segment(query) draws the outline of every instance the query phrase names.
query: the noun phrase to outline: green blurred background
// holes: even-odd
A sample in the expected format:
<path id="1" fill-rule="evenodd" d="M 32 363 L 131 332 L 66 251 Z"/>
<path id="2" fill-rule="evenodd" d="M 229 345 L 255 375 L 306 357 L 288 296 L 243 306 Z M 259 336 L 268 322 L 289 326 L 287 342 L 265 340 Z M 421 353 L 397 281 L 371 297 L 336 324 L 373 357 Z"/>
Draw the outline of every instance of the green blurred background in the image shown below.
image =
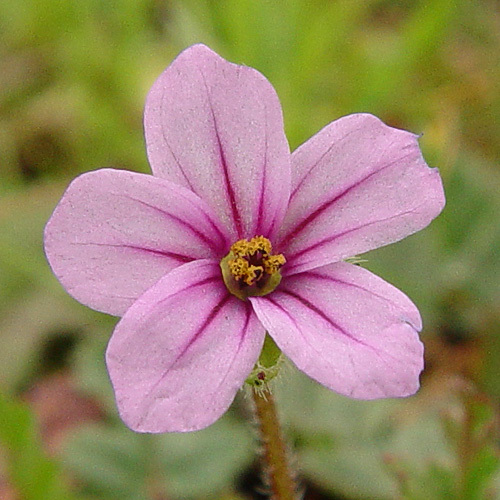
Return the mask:
<path id="1" fill-rule="evenodd" d="M 288 138 L 293 149 L 333 119 L 355 112 L 372 112 L 389 124 L 423 134 L 420 143 L 429 165 L 440 167 L 447 196 L 446 210 L 429 228 L 397 244 L 367 254 L 365 266 L 404 290 L 418 305 L 425 321 L 422 337 L 426 345 L 426 369 L 419 394 L 407 400 L 368 402 L 352 401 L 329 392 L 288 367 L 274 388 L 307 499 L 499 499 L 500 293 L 500 169 L 500 9 L 497 0 L 471 0 L 1 0 L 0 13 L 0 499 L 158 500 L 211 498 L 229 500 L 261 498 L 255 430 L 248 422 L 247 398 L 242 394 L 221 421 L 204 431 L 186 435 L 149 436 L 133 434 L 118 420 L 102 355 L 116 319 L 89 310 L 70 298 L 51 274 L 42 251 L 43 226 L 71 178 L 84 171 L 110 166 L 149 173 L 142 131 L 142 111 L 146 93 L 157 76 L 185 46 L 203 41 L 229 60 L 258 68 L 273 83 L 282 101 Z"/>

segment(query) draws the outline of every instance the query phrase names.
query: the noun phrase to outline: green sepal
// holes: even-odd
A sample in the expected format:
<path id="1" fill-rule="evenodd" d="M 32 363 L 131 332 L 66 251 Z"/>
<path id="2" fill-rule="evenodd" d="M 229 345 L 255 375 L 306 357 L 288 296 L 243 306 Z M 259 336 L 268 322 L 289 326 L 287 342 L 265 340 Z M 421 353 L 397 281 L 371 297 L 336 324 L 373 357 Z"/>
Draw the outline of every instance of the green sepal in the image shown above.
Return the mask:
<path id="1" fill-rule="evenodd" d="M 235 280 L 230 271 L 228 264 L 229 261 L 236 257 L 231 252 L 221 260 L 220 264 L 223 280 L 229 292 L 242 300 L 246 300 L 250 296 L 264 296 L 272 292 L 280 284 L 282 277 L 279 270 L 268 277 L 263 286 L 259 287 L 255 285 L 241 287 L 239 282 Z"/>
<path id="2" fill-rule="evenodd" d="M 283 354 L 272 338 L 266 333 L 264 344 L 259 359 L 254 368 L 246 380 L 245 383 L 255 388 L 262 389 L 268 389 L 268 383 L 278 375 L 283 359 Z"/>

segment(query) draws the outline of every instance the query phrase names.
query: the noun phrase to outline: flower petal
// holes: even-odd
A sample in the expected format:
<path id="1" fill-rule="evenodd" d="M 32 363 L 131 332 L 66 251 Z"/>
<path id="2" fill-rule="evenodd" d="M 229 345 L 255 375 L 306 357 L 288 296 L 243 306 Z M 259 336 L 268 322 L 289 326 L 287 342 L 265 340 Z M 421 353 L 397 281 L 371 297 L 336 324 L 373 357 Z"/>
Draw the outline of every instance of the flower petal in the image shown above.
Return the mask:
<path id="1" fill-rule="evenodd" d="M 111 169 L 103 169 L 81 175 L 72 182 L 54 212 L 45 229 L 45 251 L 53 271 L 68 292 L 79 301 L 95 309 L 119 316 L 146 290 L 170 270 L 194 259 L 211 257 L 220 258 L 227 252 L 228 241 L 216 217 L 208 206 L 194 194 L 170 182 L 147 175 Z"/>
<path id="2" fill-rule="evenodd" d="M 200 260 L 183 265 L 164 277 L 135 302 L 118 324 L 109 343 L 106 358 L 109 372 L 121 417 L 131 429 L 141 432 L 180 432 L 198 430 L 211 424 L 225 412 L 256 362 L 263 344 L 265 331 L 255 316 L 250 305 L 229 294 L 222 281 L 219 263 L 211 260 Z"/>
<path id="3" fill-rule="evenodd" d="M 419 375 L 423 367 L 423 347 L 416 332 L 421 329 L 421 320 L 417 309 L 405 295 L 394 287 L 368 271 L 354 265 L 341 262 L 289 277 L 283 280 L 278 289 L 268 296 L 250 298 L 257 316 L 281 349 L 302 371 L 329 388 L 341 394 L 355 398 L 366 399 L 409 396 L 419 388 Z"/>
<path id="4" fill-rule="evenodd" d="M 420 153 L 417 138 L 414 134 L 386 126 L 376 117 L 366 114 L 355 114 L 340 119 L 327 126 L 294 152 L 292 158 L 292 191 L 289 208 L 278 239 L 277 248 L 285 253 L 288 262 L 283 274 L 291 274 L 341 260 L 399 240 L 423 228 L 440 213 L 444 205 L 444 193 L 438 171 L 427 166 Z"/>
<path id="5" fill-rule="evenodd" d="M 281 223 L 287 205 L 290 186 L 290 154 L 283 128 L 282 112 L 277 95 L 268 81 L 254 69 L 229 63 L 203 45 L 195 45 L 182 52 L 154 84 L 147 98 L 144 121 L 148 155 L 154 174 L 189 188 L 210 204 L 230 231 L 233 240 L 257 235 L 272 236 Z"/>

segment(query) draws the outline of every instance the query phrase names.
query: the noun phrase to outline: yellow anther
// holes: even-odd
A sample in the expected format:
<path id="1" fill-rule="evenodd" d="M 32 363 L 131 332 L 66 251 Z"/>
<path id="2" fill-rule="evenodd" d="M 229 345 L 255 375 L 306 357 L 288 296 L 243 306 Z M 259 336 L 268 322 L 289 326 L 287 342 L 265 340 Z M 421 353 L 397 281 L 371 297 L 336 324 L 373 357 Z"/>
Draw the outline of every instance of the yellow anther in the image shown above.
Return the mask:
<path id="1" fill-rule="evenodd" d="M 248 261 L 241 257 L 237 257 L 237 258 L 228 262 L 228 265 L 231 273 L 237 281 L 244 280 L 247 275 L 248 275 L 249 265 Z"/>
<path id="2" fill-rule="evenodd" d="M 264 271 L 264 267 L 259 265 L 251 265 L 248 261 L 241 257 L 237 257 L 236 259 L 228 261 L 228 266 L 231 273 L 235 280 L 244 282 L 248 285 L 254 284 L 263 275 Z"/>
<path id="3" fill-rule="evenodd" d="M 242 257 L 247 255 L 248 253 L 248 247 L 249 243 L 246 239 L 241 239 L 233 244 L 230 249 L 230 253 L 237 257 Z"/>
<path id="4" fill-rule="evenodd" d="M 263 262 L 264 270 L 267 274 L 272 274 L 278 271 L 286 262 L 285 258 L 281 253 L 276 255 L 270 255 L 263 258 Z"/>
<path id="5" fill-rule="evenodd" d="M 266 275 L 271 275 L 278 271 L 285 262 L 284 256 L 280 254 L 271 256 L 272 248 L 270 241 L 266 238 L 262 236 L 257 236 L 249 240 L 243 239 L 238 241 L 231 246 L 229 255 L 235 257 L 228 260 L 228 266 L 231 273 L 235 280 L 242 282 L 250 286 L 254 284 Z"/>
<path id="6" fill-rule="evenodd" d="M 275 289 L 281 279 L 279 271 L 286 261 L 282 254 L 272 255 L 272 246 L 269 240 L 261 235 L 250 239 L 242 239 L 234 243 L 230 248 L 230 252 L 221 262 L 224 281 L 230 292 L 244 300 L 249 296 L 260 296 L 265 295 Z"/>
<path id="7" fill-rule="evenodd" d="M 243 239 L 236 242 L 231 246 L 230 250 L 233 255 L 240 257 L 250 257 L 254 255 L 258 252 L 264 255 L 268 255 L 272 252 L 272 247 L 270 241 L 266 238 L 262 236 L 257 236 L 249 240 Z"/>
<path id="8" fill-rule="evenodd" d="M 250 265 L 248 269 L 248 271 L 247 275 L 244 280 L 247 285 L 252 285 L 263 275 L 264 271 L 263 267 L 261 266 Z"/>
<path id="9" fill-rule="evenodd" d="M 250 255 L 255 255 L 259 250 L 262 254 L 269 255 L 272 251 L 272 247 L 270 241 L 266 238 L 262 236 L 257 236 L 253 238 L 248 242 L 248 249 Z"/>

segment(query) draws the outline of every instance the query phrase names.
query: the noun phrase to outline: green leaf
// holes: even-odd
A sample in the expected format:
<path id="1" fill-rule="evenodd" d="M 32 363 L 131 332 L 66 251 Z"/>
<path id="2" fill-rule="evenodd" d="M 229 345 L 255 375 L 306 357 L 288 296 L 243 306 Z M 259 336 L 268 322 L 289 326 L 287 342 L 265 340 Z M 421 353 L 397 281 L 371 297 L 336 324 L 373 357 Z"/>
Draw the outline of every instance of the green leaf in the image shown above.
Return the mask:
<path id="1" fill-rule="evenodd" d="M 166 434 L 158 436 L 156 444 L 158 452 L 158 464 L 165 472 L 165 480 L 166 488 L 170 495 L 176 498 L 190 498 L 194 497 L 203 498 L 217 493 L 235 481 L 236 477 L 251 463 L 255 456 L 255 451 L 257 444 L 252 438 L 246 425 L 239 423 L 228 415 L 207 429 L 193 433 L 179 434 Z"/>
<path id="2" fill-rule="evenodd" d="M 77 478 L 83 485 L 84 491 L 92 495 L 108 499 L 124 499 L 129 500 L 146 499 L 146 479 L 148 475 L 148 454 L 140 435 L 121 429 L 109 429 L 102 426 L 94 425 L 79 429 L 70 438 L 63 452 L 64 464 Z"/>
<path id="3" fill-rule="evenodd" d="M 405 499 L 412 500 L 449 500 L 453 498 L 457 498 L 456 485 L 456 478 L 453 471 L 436 463 L 432 462 L 427 464 L 424 470 L 420 470 L 413 467 L 407 469 L 407 480 L 405 486 Z"/>
<path id="4" fill-rule="evenodd" d="M 147 492 L 153 489 L 156 493 L 177 498 L 205 498 L 216 494 L 232 484 L 239 473 L 252 462 L 254 445 L 247 429 L 228 415 L 210 427 L 201 431 L 183 434 L 148 435 L 134 433 L 121 424 L 115 427 L 96 425 L 80 429 L 68 441 L 64 452 L 65 464 L 82 483 L 85 491 L 100 498 L 126 500 L 141 500 L 147 498 Z"/>
<path id="5" fill-rule="evenodd" d="M 61 475 L 60 467 L 52 460 L 47 457 L 41 447 L 40 441 L 32 414 L 26 405 L 11 399 L 0 393 L 0 443 L 5 450 L 7 468 L 9 473 L 11 483 L 20 494 L 23 500 L 77 500 L 67 487 Z"/>
<path id="6" fill-rule="evenodd" d="M 386 472 L 383 463 L 381 450 L 372 444 L 344 443 L 340 448 L 308 449 L 299 454 L 301 468 L 311 480 L 330 491 L 339 492 L 353 498 L 385 499 L 394 497 L 397 491 L 395 483 Z"/>
<path id="7" fill-rule="evenodd" d="M 498 450 L 494 450 L 493 447 L 488 446 L 482 448 L 474 457 L 468 468 L 463 496 L 469 500 L 482 500 L 486 489 L 492 479 L 494 474 L 500 470 L 500 458 Z"/>
<path id="8" fill-rule="evenodd" d="M 328 490 L 355 498 L 383 499 L 393 497 L 397 491 L 396 484 L 385 469 L 383 458 L 386 451 L 385 446 L 390 435 L 390 413 L 395 405 L 390 401 L 358 401 L 340 396 L 328 390 L 289 367 L 283 374 L 281 383 L 276 384 L 276 395 L 284 414 L 288 432 L 295 438 L 301 471 L 306 477 Z"/>

